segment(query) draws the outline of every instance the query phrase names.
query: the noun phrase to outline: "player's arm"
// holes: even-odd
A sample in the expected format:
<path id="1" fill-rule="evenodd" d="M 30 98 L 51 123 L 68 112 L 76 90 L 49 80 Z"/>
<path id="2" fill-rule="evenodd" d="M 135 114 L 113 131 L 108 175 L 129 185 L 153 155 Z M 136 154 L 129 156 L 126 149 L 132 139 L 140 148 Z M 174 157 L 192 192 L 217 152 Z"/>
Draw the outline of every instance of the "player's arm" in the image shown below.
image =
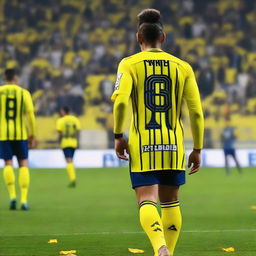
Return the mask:
<path id="1" fill-rule="evenodd" d="M 78 130 L 77 133 L 77 147 L 79 150 L 80 146 L 80 139 L 79 141 L 80 135 L 80 130 Z"/>
<path id="2" fill-rule="evenodd" d="M 56 129 L 58 133 L 58 140 L 59 144 L 60 144 L 63 137 L 62 128 L 62 123 L 60 119 L 58 119 L 56 123 Z"/>
<path id="3" fill-rule="evenodd" d="M 129 160 L 125 155 L 125 151 L 128 155 L 129 151 L 127 142 L 123 136 L 125 120 L 127 113 L 132 86 L 133 82 L 132 77 L 130 73 L 129 67 L 123 59 L 119 65 L 118 69 L 117 80 L 115 86 L 115 90 L 111 98 L 114 103 L 114 124 L 115 144 L 115 148 L 116 154 L 120 159 Z"/>
<path id="4" fill-rule="evenodd" d="M 35 128 L 36 123 L 35 120 L 34 107 L 31 95 L 28 91 L 25 91 L 25 101 L 24 99 L 25 105 L 26 115 L 28 123 L 29 135 L 28 139 L 29 145 L 30 148 L 34 148 L 36 145 L 36 137 L 35 139 L 36 131 L 36 126 Z"/>
<path id="5" fill-rule="evenodd" d="M 60 143 L 62 139 L 63 135 L 62 137 L 62 132 L 60 131 L 58 131 L 58 142 Z"/>
<path id="6" fill-rule="evenodd" d="M 79 141 L 80 135 L 81 125 L 79 120 L 77 118 L 76 130 L 77 128 L 77 139 L 76 137 L 77 141 L 77 148 L 81 147 L 80 146 L 80 139 Z"/>
<path id="7" fill-rule="evenodd" d="M 186 79 L 184 90 L 184 97 L 186 101 L 188 108 L 189 112 L 191 129 L 194 143 L 194 148 L 192 152 L 189 157 L 188 165 L 189 169 L 191 167 L 189 174 L 193 174 L 199 170 L 201 162 L 201 149 L 203 148 L 204 128 L 204 120 L 199 91 L 198 88 L 194 73 L 191 67 L 188 64 L 187 69 L 188 75 Z"/>

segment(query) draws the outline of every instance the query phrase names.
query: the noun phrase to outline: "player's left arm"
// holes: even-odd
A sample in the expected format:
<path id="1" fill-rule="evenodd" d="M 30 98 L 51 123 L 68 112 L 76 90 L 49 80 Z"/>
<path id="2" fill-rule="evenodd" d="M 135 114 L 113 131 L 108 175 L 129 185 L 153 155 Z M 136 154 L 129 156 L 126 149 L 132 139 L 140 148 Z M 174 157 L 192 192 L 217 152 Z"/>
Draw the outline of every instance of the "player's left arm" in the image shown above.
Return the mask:
<path id="1" fill-rule="evenodd" d="M 61 119 L 58 119 L 56 123 L 56 129 L 58 133 L 58 141 L 60 144 L 63 136 L 62 129 L 62 124 Z"/>
<path id="2" fill-rule="evenodd" d="M 36 124 L 34 111 L 34 107 L 31 95 L 28 91 L 25 91 L 24 96 L 25 96 L 24 99 L 26 115 L 28 123 L 29 129 L 29 139 L 28 137 L 29 146 L 30 148 L 34 148 L 36 145 Z"/>
<path id="3" fill-rule="evenodd" d="M 58 131 L 58 142 L 60 143 L 62 139 L 63 136 L 61 131 Z"/>
<path id="4" fill-rule="evenodd" d="M 193 174 L 199 170 L 201 163 L 201 149 L 203 148 L 204 130 L 204 119 L 201 102 L 198 88 L 194 73 L 190 65 L 187 65 L 187 76 L 184 89 L 184 93 L 183 95 L 188 107 L 189 112 L 191 129 L 194 143 L 194 148 L 192 152 L 189 157 L 188 165 L 189 169 L 191 167 L 189 174 Z"/>
<path id="5" fill-rule="evenodd" d="M 76 137 L 77 141 L 77 148 L 81 147 L 80 146 L 80 139 L 79 141 L 80 135 L 81 125 L 79 120 L 77 119 L 76 125 L 77 133 L 77 139 Z"/>
<path id="6" fill-rule="evenodd" d="M 116 155 L 120 158 L 124 160 L 129 160 L 125 154 L 125 153 L 129 154 L 128 144 L 126 140 L 123 136 L 125 120 L 127 113 L 129 102 L 130 96 L 132 89 L 133 80 L 130 71 L 129 65 L 123 59 L 119 65 L 118 69 L 117 78 L 115 86 L 115 90 L 111 98 L 114 103 L 114 125 L 115 143 L 115 147 Z"/>

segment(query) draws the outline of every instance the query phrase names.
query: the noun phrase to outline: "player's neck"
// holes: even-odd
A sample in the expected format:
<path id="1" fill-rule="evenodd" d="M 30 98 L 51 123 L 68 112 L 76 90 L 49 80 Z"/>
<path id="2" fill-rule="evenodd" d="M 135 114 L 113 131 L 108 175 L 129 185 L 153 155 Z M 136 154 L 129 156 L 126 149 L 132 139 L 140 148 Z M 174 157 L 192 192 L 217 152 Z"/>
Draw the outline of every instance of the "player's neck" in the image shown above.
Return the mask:
<path id="1" fill-rule="evenodd" d="M 6 79 L 5 83 L 8 84 L 12 85 L 13 84 L 17 84 L 17 81 L 15 80 L 7 81 Z"/>
<path id="2" fill-rule="evenodd" d="M 141 51 L 146 51 L 150 49 L 156 49 L 154 48 L 161 49 L 161 44 L 159 43 L 157 43 L 153 45 L 143 44 L 140 45 L 141 49 Z"/>

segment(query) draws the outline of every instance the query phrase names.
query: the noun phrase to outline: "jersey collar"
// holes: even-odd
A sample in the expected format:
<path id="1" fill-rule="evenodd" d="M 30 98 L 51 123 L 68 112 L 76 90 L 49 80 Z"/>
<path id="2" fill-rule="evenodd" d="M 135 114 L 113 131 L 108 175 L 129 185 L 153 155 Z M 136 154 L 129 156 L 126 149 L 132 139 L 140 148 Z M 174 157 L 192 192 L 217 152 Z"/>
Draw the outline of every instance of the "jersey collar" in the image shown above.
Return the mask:
<path id="1" fill-rule="evenodd" d="M 146 50 L 144 51 L 146 52 L 163 52 L 163 50 L 159 48 L 150 48 Z"/>

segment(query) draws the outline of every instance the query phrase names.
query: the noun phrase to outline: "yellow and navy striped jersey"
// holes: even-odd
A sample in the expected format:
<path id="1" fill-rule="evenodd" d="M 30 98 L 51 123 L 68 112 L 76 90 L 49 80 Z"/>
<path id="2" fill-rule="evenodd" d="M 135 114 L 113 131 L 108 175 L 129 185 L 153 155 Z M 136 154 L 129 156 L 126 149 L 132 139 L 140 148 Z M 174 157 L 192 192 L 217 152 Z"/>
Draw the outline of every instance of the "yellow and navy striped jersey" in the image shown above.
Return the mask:
<path id="1" fill-rule="evenodd" d="M 185 170 L 185 164 L 184 135 L 182 120 L 182 103 L 185 98 L 189 111 L 194 142 L 194 148 L 201 149 L 203 145 L 203 116 L 199 93 L 193 70 L 189 64 L 159 49 L 150 49 L 123 59 L 120 63 L 118 68 L 117 79 L 115 86 L 115 90 L 112 96 L 114 102 L 114 133 L 123 133 L 124 125 L 124 110 L 131 101 L 133 115 L 130 126 L 129 141 L 129 149 L 130 167 L 132 172 L 167 170 Z M 122 108 L 122 114 L 118 114 Z"/>
<path id="2" fill-rule="evenodd" d="M 65 116 L 58 119 L 56 124 L 56 128 L 61 134 L 61 148 L 65 148 L 69 147 L 73 148 L 77 148 L 78 144 L 78 132 L 80 129 L 80 122 L 77 117 L 76 117 L 72 115 L 65 115 Z"/>
<path id="3" fill-rule="evenodd" d="M 28 127 L 30 135 L 35 135 L 35 123 L 34 108 L 32 100 L 31 95 L 27 90 L 17 85 L 13 84 L 8 84 L 0 86 L 0 141 L 13 140 L 26 140 L 28 137 L 26 123 L 27 120 L 29 127 Z"/>

